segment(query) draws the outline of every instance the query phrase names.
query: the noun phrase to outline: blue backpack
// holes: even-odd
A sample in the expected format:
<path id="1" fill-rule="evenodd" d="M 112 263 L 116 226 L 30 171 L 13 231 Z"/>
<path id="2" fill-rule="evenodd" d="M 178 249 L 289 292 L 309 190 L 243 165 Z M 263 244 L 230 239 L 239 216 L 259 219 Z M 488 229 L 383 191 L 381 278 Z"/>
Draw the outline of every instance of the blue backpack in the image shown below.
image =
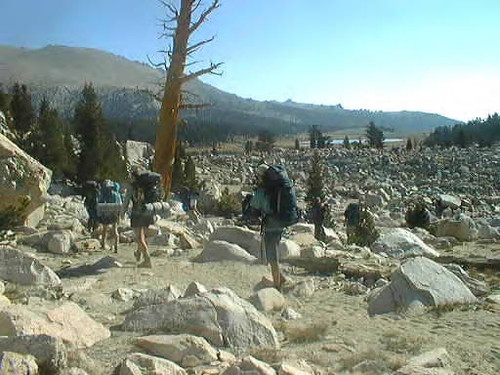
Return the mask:
<path id="1" fill-rule="evenodd" d="M 272 197 L 271 202 L 271 207 L 274 212 L 273 217 L 275 218 L 285 227 L 292 225 L 298 222 L 299 218 L 297 206 L 297 201 L 295 189 L 291 180 L 288 175 L 283 165 L 276 165 L 268 168 L 264 175 L 263 186 L 267 193 Z"/>

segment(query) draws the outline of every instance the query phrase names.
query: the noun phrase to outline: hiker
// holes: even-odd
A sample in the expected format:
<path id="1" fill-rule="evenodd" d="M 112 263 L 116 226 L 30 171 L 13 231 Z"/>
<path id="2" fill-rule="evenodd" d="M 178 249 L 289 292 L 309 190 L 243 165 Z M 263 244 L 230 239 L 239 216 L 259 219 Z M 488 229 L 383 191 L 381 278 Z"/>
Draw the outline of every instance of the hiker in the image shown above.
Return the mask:
<path id="1" fill-rule="evenodd" d="M 133 172 L 134 177 L 133 186 L 131 194 L 132 205 L 132 209 L 130 217 L 131 225 L 134 231 L 137 248 L 134 255 L 138 263 L 143 257 L 143 262 L 138 265 L 138 267 L 145 268 L 152 268 L 152 265 L 146 239 L 146 231 L 149 226 L 154 223 L 155 212 L 148 209 L 148 204 L 161 201 L 162 196 L 161 189 L 161 176 L 157 173 L 146 171 L 141 173 Z"/>
<path id="2" fill-rule="evenodd" d="M 348 244 L 355 243 L 355 238 L 358 225 L 359 225 L 360 219 L 361 203 L 350 203 L 347 207 L 344 213 L 344 225 L 346 226 L 347 242 Z"/>
<path id="3" fill-rule="evenodd" d="M 97 206 L 97 221 L 103 225 L 101 240 L 101 248 L 106 250 L 106 239 L 108 230 L 110 226 L 114 239 L 114 243 L 113 247 L 116 254 L 118 251 L 118 224 L 122 210 L 123 201 L 120 192 L 120 187 L 119 183 L 106 179 L 101 184 L 99 192 L 99 196 Z"/>
<path id="4" fill-rule="evenodd" d="M 314 225 L 314 237 L 319 241 L 325 242 L 326 236 L 324 227 L 325 217 L 325 206 L 322 202 L 320 197 L 316 197 L 312 205 L 311 213 L 311 217 Z"/>
<path id="5" fill-rule="evenodd" d="M 89 218 L 87 222 L 87 228 L 94 237 L 98 226 L 97 217 L 97 203 L 99 191 L 99 184 L 95 181 L 86 181 L 83 185 L 83 193 L 84 201 L 84 205 L 88 214 Z"/>
<path id="6" fill-rule="evenodd" d="M 265 245 L 260 248 L 265 249 L 265 255 L 261 253 L 261 260 L 271 265 L 273 284 L 276 289 L 281 290 L 286 280 L 280 271 L 279 262 L 278 246 L 285 227 L 294 224 L 298 221 L 298 216 L 295 190 L 291 181 L 288 176 L 284 167 L 280 166 L 270 166 L 266 164 L 262 164 L 257 167 L 258 188 L 254 190 L 252 198 L 249 205 L 260 212 L 262 218 L 261 233 Z"/>

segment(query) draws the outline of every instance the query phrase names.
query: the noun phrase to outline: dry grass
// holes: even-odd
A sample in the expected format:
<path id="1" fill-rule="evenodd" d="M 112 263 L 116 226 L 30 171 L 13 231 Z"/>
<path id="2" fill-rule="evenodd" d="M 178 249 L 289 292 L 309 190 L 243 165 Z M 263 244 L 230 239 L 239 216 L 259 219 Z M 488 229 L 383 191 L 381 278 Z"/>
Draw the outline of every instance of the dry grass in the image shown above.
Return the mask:
<path id="1" fill-rule="evenodd" d="M 385 346 L 385 350 L 396 353 L 407 354 L 415 354 L 419 353 L 425 341 L 422 336 L 411 335 L 407 335 L 400 332 L 396 330 L 391 330 L 384 333 L 382 337 L 380 338 L 380 342 Z"/>
<path id="2" fill-rule="evenodd" d="M 295 324 L 290 322 L 284 325 L 283 330 L 285 336 L 290 343 L 302 343 L 313 342 L 321 340 L 326 334 L 329 327 L 325 322 L 317 323 L 313 323 L 309 325 L 301 325 Z"/>
<path id="3" fill-rule="evenodd" d="M 394 371 L 395 371 L 402 367 L 406 364 L 406 357 L 401 355 L 387 355 L 381 351 L 377 351 L 373 348 L 369 348 L 355 353 L 345 355 L 341 359 L 342 370 L 350 370 L 357 365 L 365 361 L 373 361 L 378 363 L 382 365 L 382 367 L 387 367 Z"/>
<path id="4" fill-rule="evenodd" d="M 283 352 L 279 349 L 273 348 L 253 348 L 250 352 L 251 355 L 257 359 L 269 364 L 274 364 L 281 363 L 284 357 L 284 356 Z"/>
<path id="5" fill-rule="evenodd" d="M 82 369 L 86 371 L 90 375 L 100 375 L 104 374 L 109 373 L 110 369 L 103 363 L 97 361 L 93 359 L 80 350 L 76 349 L 68 351 L 67 359 L 68 367 L 77 367 Z"/>

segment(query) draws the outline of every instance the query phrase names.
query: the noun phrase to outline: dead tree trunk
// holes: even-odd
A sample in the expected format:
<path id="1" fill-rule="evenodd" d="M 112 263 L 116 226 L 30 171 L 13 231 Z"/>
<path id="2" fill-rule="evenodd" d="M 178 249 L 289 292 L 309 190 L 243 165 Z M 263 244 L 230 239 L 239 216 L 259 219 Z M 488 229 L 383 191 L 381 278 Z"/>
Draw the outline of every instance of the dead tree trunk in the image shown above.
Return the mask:
<path id="1" fill-rule="evenodd" d="M 185 105 L 182 101 L 182 85 L 189 80 L 207 73 L 213 73 L 221 64 L 212 64 L 206 68 L 184 76 L 184 71 L 188 57 L 203 45 L 212 41 L 213 37 L 188 47 L 189 38 L 204 21 L 209 14 L 219 6 L 218 0 L 214 0 L 209 8 L 204 10 L 196 21 L 192 23 L 192 16 L 200 4 L 200 0 L 181 0 L 181 6 L 179 12 L 173 5 L 163 2 L 171 17 L 164 21 L 163 27 L 166 32 L 164 36 L 173 38 L 172 49 L 164 52 L 168 55 L 170 63 L 167 69 L 166 81 L 164 87 L 158 127 L 156 135 L 154 170 L 162 175 L 164 189 L 167 196 L 170 194 L 177 136 L 177 126 L 179 119 L 179 111 L 185 106 L 193 109 L 196 105 Z M 175 27 L 169 26 L 171 22 L 177 22 Z"/>

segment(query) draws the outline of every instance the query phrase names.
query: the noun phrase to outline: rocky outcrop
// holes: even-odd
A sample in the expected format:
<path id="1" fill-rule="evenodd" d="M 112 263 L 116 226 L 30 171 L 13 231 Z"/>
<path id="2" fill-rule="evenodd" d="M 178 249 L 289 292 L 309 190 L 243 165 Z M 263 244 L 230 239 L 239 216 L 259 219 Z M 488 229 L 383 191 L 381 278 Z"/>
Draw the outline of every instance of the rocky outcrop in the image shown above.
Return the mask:
<path id="1" fill-rule="evenodd" d="M 11 210 L 21 210 L 20 214 L 23 219 L 25 224 L 31 226 L 36 226 L 43 216 L 45 203 L 47 198 L 47 191 L 50 184 L 52 172 L 26 153 L 4 135 L 0 134 L 0 195 L 2 198 L 0 201 L 0 211 Z"/>
<path id="2" fill-rule="evenodd" d="M 390 257 L 399 258 L 405 258 L 415 256 L 424 256 L 432 258 L 440 256 L 438 252 L 426 244 L 414 234 L 407 230 L 402 228 L 392 228 L 389 230 L 385 230 L 382 234 L 382 236 L 373 243 L 370 248 L 375 253 L 382 253 Z"/>

